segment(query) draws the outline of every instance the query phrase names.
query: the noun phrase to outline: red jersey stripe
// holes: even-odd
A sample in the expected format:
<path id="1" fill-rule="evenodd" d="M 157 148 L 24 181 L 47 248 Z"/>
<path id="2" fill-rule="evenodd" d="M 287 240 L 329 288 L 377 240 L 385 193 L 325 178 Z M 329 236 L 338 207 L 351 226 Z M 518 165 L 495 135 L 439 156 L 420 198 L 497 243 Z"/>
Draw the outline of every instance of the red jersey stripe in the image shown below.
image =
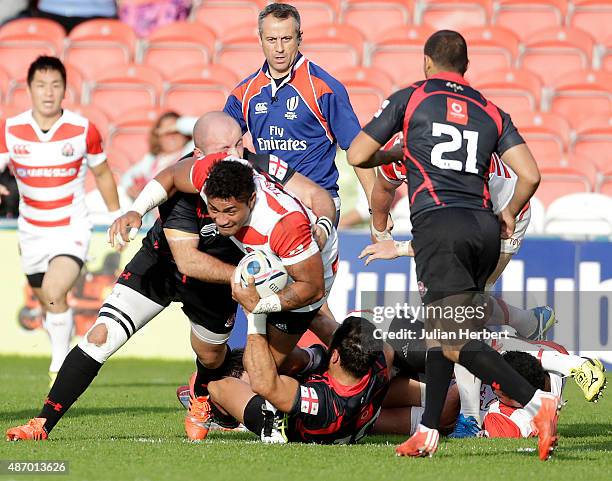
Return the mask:
<path id="1" fill-rule="evenodd" d="M 31 219 L 32 218 L 23 217 L 24 220 L 31 224 L 35 226 L 42 227 L 53 227 L 66 226 L 70 224 L 70 217 L 68 217 L 54 221 L 42 221 Z"/>
<path id="2" fill-rule="evenodd" d="M 25 204 L 34 208 L 45 210 L 50 210 L 58 208 L 65 207 L 71 204 L 73 200 L 74 196 L 72 193 L 71 195 L 60 199 L 45 201 L 33 199 L 24 195 L 22 198 Z"/>
<path id="3" fill-rule="evenodd" d="M 36 142 L 40 142 L 39 138 L 31 125 L 27 124 L 22 124 L 18 125 L 9 126 L 8 133 L 24 141 Z"/>
<path id="4" fill-rule="evenodd" d="M 70 139 L 77 136 L 81 135 L 85 132 L 85 128 L 82 126 L 75 125 L 67 123 L 63 123 L 55 132 L 52 137 L 50 141 L 58 141 Z"/>
<path id="5" fill-rule="evenodd" d="M 78 175 L 82 164 L 82 157 L 72 162 L 51 166 L 28 166 L 17 162 L 13 159 L 11 160 L 16 178 L 17 178 L 25 184 L 34 187 L 57 187 L 68 183 L 75 179 Z"/>

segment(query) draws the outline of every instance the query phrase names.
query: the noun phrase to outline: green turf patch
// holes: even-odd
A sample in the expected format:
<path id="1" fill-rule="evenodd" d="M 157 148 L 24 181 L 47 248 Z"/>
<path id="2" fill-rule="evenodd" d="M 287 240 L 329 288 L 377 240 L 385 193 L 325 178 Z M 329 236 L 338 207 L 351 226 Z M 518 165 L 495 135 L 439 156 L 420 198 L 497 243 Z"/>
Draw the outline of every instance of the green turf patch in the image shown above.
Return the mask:
<path id="1" fill-rule="evenodd" d="M 0 460 L 69 460 L 70 475 L 58 476 L 0 476 L 0 481 L 11 479 L 72 480 L 158 480 L 163 481 L 193 479 L 208 481 L 373 480 L 504 480 L 587 481 L 608 480 L 612 471 L 612 404 L 606 396 L 597 405 L 585 402 L 573 381 L 569 380 L 565 393 L 568 403 L 562 412 L 559 430 L 562 437 L 554 458 L 544 464 L 537 459 L 535 439 L 515 440 L 442 440 L 438 453 L 432 458 L 411 459 L 394 457 L 394 447 L 405 438 L 396 436 L 369 436 L 360 444 L 351 446 L 281 445 L 263 445 L 248 433 L 212 433 L 204 443 L 187 443 L 183 429 L 184 411 L 177 402 L 175 392 L 177 385 L 186 382 L 193 367 L 192 363 L 119 359 L 109 361 L 92 385 L 58 425 L 47 442 L 0 443 Z M 0 379 L 1 391 L 0 428 L 3 432 L 8 428 L 25 422 L 37 414 L 48 391 L 46 373 L 49 360 L 0 356 Z"/>

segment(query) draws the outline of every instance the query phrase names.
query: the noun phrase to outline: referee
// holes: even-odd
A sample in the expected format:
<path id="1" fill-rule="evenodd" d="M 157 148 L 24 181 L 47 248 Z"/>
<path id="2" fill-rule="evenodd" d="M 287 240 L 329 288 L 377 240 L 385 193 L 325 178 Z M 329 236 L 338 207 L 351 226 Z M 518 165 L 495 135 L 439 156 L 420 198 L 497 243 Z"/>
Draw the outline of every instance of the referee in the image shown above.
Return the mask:
<path id="1" fill-rule="evenodd" d="M 458 32 L 443 30 L 435 33 L 427 40 L 424 49 L 424 71 L 426 80 L 420 81 L 391 95 L 380 110 L 353 142 L 348 152 L 349 163 L 354 166 L 372 167 L 388 161 L 388 154 L 377 152 L 398 131 L 403 131 L 403 161 L 407 167 L 416 269 L 419 288 L 425 306 L 473 307 L 498 261 L 501 235 L 506 238 L 514 232 L 514 219 L 536 190 L 540 177 L 537 166 L 528 148 L 507 114 L 486 99 L 463 78 L 468 66 L 467 44 Z M 556 430 L 558 398 L 534 388 L 510 367 L 498 353 L 478 339 L 443 341 L 440 335 L 427 351 L 426 376 L 427 380 L 425 412 L 416 433 L 396 449 L 398 455 L 417 456 L 432 455 L 437 449 L 439 420 L 455 362 L 461 364 L 484 382 L 502 390 L 521 403 L 533 417 L 539 432 L 540 459 L 548 459 L 557 439 Z M 518 178 L 513 198 L 497 219 L 492 211 L 487 182 L 490 160 L 495 152 L 516 172 Z M 445 332 L 461 327 L 456 310 L 454 320 L 444 325 L 439 318 L 427 318 L 429 333 L 442 326 Z"/>

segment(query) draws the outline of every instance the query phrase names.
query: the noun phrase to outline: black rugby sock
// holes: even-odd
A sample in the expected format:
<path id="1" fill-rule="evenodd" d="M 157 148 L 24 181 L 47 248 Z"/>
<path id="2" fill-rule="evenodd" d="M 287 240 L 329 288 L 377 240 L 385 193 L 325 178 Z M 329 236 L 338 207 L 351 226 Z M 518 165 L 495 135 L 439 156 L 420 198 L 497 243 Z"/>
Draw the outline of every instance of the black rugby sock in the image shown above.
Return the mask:
<path id="1" fill-rule="evenodd" d="M 427 354 L 425 370 L 426 374 L 426 390 L 425 409 L 422 417 L 421 424 L 432 429 L 438 429 L 441 413 L 446 399 L 453 370 L 454 363 L 446 358 L 440 347 L 428 349 Z"/>
<path id="2" fill-rule="evenodd" d="M 208 395 L 208 391 L 207 387 L 209 382 L 221 379 L 227 373 L 231 358 L 231 351 L 230 347 L 226 345 L 226 353 L 223 361 L 219 367 L 211 369 L 206 367 L 196 358 L 196 368 L 197 368 L 194 386 L 194 394 L 197 396 L 204 396 Z"/>
<path id="3" fill-rule="evenodd" d="M 100 370 L 102 364 L 92 358 L 79 347 L 75 346 L 69 353 L 63 363 L 59 371 L 56 379 L 45 401 L 41 411 L 38 417 L 46 418 L 46 422 L 44 426 L 45 431 L 49 433 L 65 413 L 85 390 L 87 389 Z"/>
<path id="4" fill-rule="evenodd" d="M 511 367 L 499 353 L 483 342 L 478 340 L 471 340 L 461 349 L 458 362 L 485 383 L 490 385 L 495 389 L 500 389 L 509 396 L 524 406 L 532 399 L 536 391 L 534 387 Z"/>

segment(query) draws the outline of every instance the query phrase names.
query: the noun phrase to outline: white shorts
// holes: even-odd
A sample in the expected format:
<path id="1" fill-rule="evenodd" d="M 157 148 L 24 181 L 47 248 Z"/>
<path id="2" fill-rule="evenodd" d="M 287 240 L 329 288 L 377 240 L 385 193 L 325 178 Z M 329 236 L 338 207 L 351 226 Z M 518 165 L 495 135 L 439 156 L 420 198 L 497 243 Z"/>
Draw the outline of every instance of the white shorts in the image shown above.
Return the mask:
<path id="1" fill-rule="evenodd" d="M 86 258 L 91 235 L 91 230 L 87 228 L 72 226 L 46 229 L 42 234 L 19 231 L 19 246 L 22 266 L 26 275 L 44 273 L 47 271 L 50 260 L 60 255 L 66 255 L 75 257 L 79 259 L 84 263 Z"/>
<path id="2" fill-rule="evenodd" d="M 524 213 L 516 218 L 515 231 L 511 238 L 507 239 L 502 239 L 501 242 L 500 253 L 504 253 L 513 255 L 517 253 L 520 248 L 529 224 L 531 216 L 531 209 L 529 206 Z"/>

